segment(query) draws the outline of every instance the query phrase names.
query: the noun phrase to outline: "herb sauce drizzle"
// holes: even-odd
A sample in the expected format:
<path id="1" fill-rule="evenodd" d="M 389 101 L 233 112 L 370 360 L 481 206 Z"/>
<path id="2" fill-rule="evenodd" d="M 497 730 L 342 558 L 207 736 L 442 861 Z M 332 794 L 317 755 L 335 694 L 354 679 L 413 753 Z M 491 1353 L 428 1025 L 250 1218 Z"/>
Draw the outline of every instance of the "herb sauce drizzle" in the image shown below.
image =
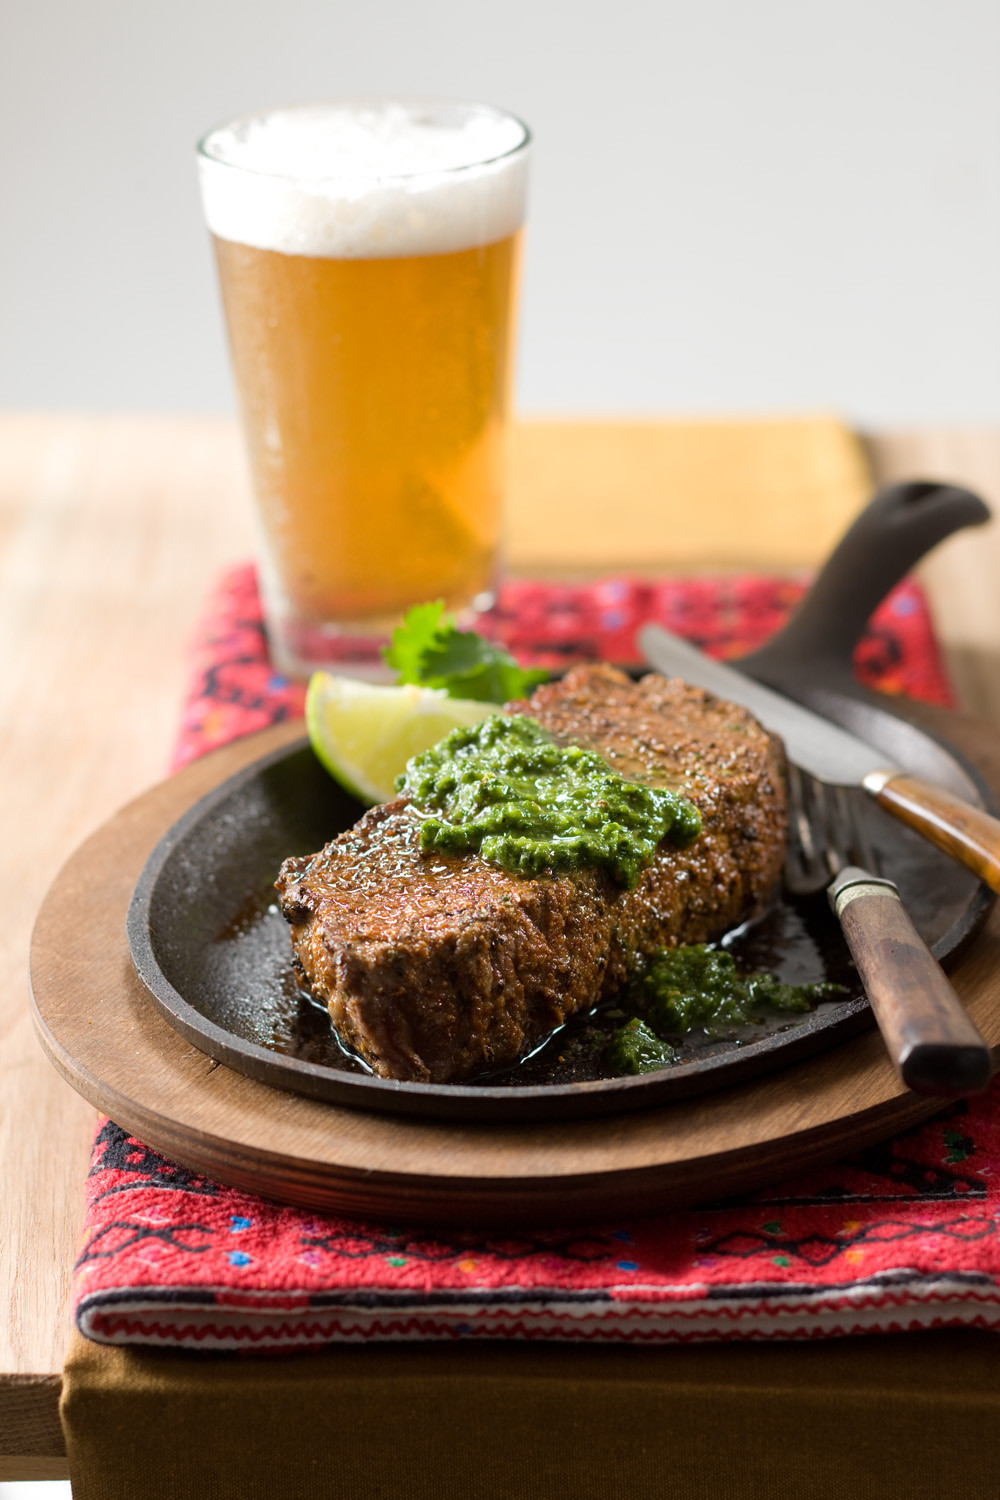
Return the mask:
<path id="1" fill-rule="evenodd" d="M 663 838 L 682 848 L 693 842 L 702 828 L 697 808 L 679 793 L 626 780 L 594 753 L 577 746 L 558 746 L 536 721 L 525 716 L 497 714 L 476 725 L 456 729 L 434 747 L 412 759 L 396 784 L 423 814 L 419 840 L 423 850 L 458 855 L 475 853 L 507 870 L 532 877 L 590 866 L 602 869 L 625 888 L 632 889 Z"/>

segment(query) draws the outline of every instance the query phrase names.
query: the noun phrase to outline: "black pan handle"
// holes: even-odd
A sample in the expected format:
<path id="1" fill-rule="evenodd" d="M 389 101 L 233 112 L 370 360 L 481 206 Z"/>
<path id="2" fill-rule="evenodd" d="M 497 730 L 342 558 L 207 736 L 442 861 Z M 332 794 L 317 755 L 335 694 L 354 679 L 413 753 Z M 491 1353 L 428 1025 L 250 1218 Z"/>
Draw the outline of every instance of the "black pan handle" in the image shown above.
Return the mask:
<path id="1" fill-rule="evenodd" d="M 829 682 L 851 676 L 852 654 L 875 608 L 924 554 L 947 536 L 964 527 L 982 524 L 991 518 L 989 509 L 975 493 L 957 486 L 932 481 L 912 481 L 881 488 L 841 539 L 790 620 L 764 647 L 739 660 L 740 670 L 775 686 L 813 676 Z"/>

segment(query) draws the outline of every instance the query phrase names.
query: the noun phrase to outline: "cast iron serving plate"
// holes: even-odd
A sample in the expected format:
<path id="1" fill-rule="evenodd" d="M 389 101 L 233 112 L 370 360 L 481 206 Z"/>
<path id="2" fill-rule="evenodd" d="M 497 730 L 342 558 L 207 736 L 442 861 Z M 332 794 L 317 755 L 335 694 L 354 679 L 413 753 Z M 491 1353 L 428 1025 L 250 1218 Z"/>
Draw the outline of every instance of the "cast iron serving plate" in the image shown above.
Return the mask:
<path id="1" fill-rule="evenodd" d="M 601 1058 L 611 1032 L 624 1021 L 610 1001 L 589 1016 L 576 1017 L 520 1065 L 464 1084 L 433 1085 L 379 1079 L 339 1045 L 326 1011 L 300 988 L 292 968 L 288 929 L 278 909 L 272 884 L 285 857 L 313 852 L 356 821 L 363 809 L 325 773 L 305 739 L 251 764 L 196 803 L 156 845 L 136 886 L 126 923 L 133 963 L 155 1006 L 198 1049 L 259 1081 L 358 1109 L 456 1120 L 523 1120 L 619 1113 L 734 1085 L 833 1045 L 874 1023 L 835 922 L 822 898 L 796 903 L 783 894 L 763 920 L 722 940 L 744 969 L 769 969 L 793 984 L 829 978 L 845 986 L 845 995 L 802 1017 L 779 1016 L 770 1028 L 756 1027 L 684 1045 L 677 1066 L 638 1076 L 605 1077 Z M 953 750 L 852 684 L 849 652 L 878 600 L 920 551 L 956 527 L 982 519 L 983 504 L 966 492 L 929 484 L 883 490 L 847 535 L 793 621 L 768 649 L 775 684 L 886 751 L 896 763 L 996 812 L 991 789 Z M 995 898 L 977 878 L 857 794 L 883 872 L 895 881 L 916 926 L 941 962 L 954 960 L 983 924 Z M 803 614 L 814 636 L 832 645 L 822 663 L 799 649 Z"/>
<path id="2" fill-rule="evenodd" d="M 478 1083 L 437 1085 L 397 1082 L 373 1077 L 339 1046 L 325 1011 L 299 988 L 292 967 L 288 928 L 277 908 L 272 882 L 284 857 L 313 851 L 357 820 L 363 809 L 328 776 L 304 739 L 249 766 L 195 804 L 156 846 L 137 884 L 128 915 L 127 936 L 136 968 L 160 1013 L 201 1051 L 258 1080 L 347 1106 L 454 1119 L 531 1119 L 615 1112 L 674 1100 L 745 1080 L 826 1047 L 872 1024 L 837 927 L 822 899 L 796 904 L 783 896 L 764 920 L 727 941 L 742 967 L 771 969 L 794 983 L 830 977 L 848 986 L 848 995 L 773 1031 L 746 1030 L 726 1041 L 687 1047 L 677 1067 L 630 1078 L 594 1078 L 594 1059 L 617 1020 L 576 1018 L 530 1060 Z M 955 957 L 984 921 L 992 900 L 975 878 L 873 806 L 865 808 L 872 839 L 921 932 L 941 960 Z M 916 770 L 921 749 L 939 766 L 944 749 L 913 728 L 908 761 Z M 986 791 L 948 755 L 956 787 L 988 805 Z"/>

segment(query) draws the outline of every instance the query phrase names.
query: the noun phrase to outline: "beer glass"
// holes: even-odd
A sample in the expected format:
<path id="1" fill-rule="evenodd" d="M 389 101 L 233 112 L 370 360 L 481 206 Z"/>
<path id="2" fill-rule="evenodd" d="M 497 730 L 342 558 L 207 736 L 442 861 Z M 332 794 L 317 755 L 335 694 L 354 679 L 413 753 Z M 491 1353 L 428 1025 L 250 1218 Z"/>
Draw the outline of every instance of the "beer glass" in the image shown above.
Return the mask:
<path id="1" fill-rule="evenodd" d="M 497 568 L 521 230 L 524 218 L 530 132 L 516 117 L 484 105 L 373 100 L 284 109 L 237 119 L 210 132 L 198 145 L 202 201 L 214 244 L 260 527 L 261 585 L 273 659 L 279 670 L 302 674 L 321 666 L 368 660 L 411 603 L 440 597 L 459 614 L 489 607 Z"/>

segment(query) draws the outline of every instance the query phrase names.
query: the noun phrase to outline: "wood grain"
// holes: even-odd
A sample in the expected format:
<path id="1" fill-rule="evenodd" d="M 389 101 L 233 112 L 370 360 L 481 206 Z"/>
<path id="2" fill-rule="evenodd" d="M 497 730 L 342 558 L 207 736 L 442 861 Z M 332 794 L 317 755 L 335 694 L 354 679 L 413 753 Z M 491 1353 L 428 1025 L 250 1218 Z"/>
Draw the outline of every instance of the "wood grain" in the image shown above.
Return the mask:
<path id="1" fill-rule="evenodd" d="M 58 1477 L 36 1465 L 62 1464 L 56 1402 L 68 1323 L 66 1306 L 94 1111 L 52 1070 L 33 1037 L 28 1010 L 27 956 L 30 925 L 47 886 L 71 851 L 122 804 L 162 776 L 182 694 L 188 641 L 209 580 L 221 565 L 251 555 L 253 544 L 247 483 L 235 422 L 175 417 L 91 417 L 61 414 L 0 415 L 0 802 L 5 838 L 4 921 L 0 935 L 0 1308 L 0 1478 Z M 1000 536 L 995 526 L 947 542 L 922 570 L 964 710 L 1000 724 Z M 1000 504 L 1000 431 L 898 431 L 868 440 L 879 480 L 938 474 L 978 488 L 991 504 Z M 566 424 L 536 423 L 514 456 L 523 473 L 535 474 L 536 496 L 589 483 L 589 452 L 566 440 Z M 752 526 L 755 564 L 766 568 L 778 561 L 787 514 L 769 505 L 751 515 L 735 507 L 716 522 L 725 557 L 707 547 L 704 565 L 746 565 L 745 541 Z M 628 504 L 626 476 L 646 473 L 628 423 L 603 438 L 616 473 L 615 510 Z M 612 529 L 599 563 L 602 571 L 620 565 Z M 570 424 L 573 436 L 590 424 Z"/>
<path id="2" fill-rule="evenodd" d="M 777 1075 L 675 1105 L 599 1120 L 455 1126 L 351 1111 L 270 1088 L 209 1061 L 162 1020 L 133 971 L 124 936 L 125 914 L 133 885 L 155 843 L 196 797 L 251 760 L 294 738 L 297 726 L 285 725 L 229 747 L 156 788 L 114 818 L 71 860 L 48 896 L 38 919 L 32 951 L 32 985 L 43 1044 L 63 1077 L 122 1125 L 180 1162 L 238 1186 L 302 1205 L 384 1219 L 493 1225 L 567 1221 L 668 1208 L 757 1186 L 894 1133 L 931 1113 L 938 1103 L 910 1093 L 897 1078 L 874 1031 Z M 980 962 L 984 950 L 1000 944 L 997 924 L 955 976 L 964 999 L 991 1046 L 1000 1046 L 1000 977 Z"/>
<path id="3" fill-rule="evenodd" d="M 1000 820 L 968 804 L 945 790 L 911 775 L 892 775 L 875 795 L 875 800 L 901 822 L 919 832 L 937 847 L 969 868 L 995 892 L 1000 892 Z"/>
<path id="4" fill-rule="evenodd" d="M 0 797 L 4 917 L 0 932 L 0 1474 L 5 1478 L 49 1478 L 65 1473 L 56 1403 L 68 1327 L 68 1295 L 94 1118 L 92 1108 L 60 1080 L 37 1047 L 29 1014 L 27 959 L 30 929 L 43 894 L 69 852 L 116 808 L 163 775 L 182 696 L 188 642 L 210 578 L 225 561 L 245 558 L 253 546 L 241 459 L 230 423 L 164 419 L 23 415 L 0 415 Z"/>
<path id="5" fill-rule="evenodd" d="M 971 1020 L 946 975 L 914 927 L 894 887 L 846 870 L 837 881 L 835 908 L 891 1060 L 904 1083 L 916 1092 L 954 1099 L 986 1090 L 993 1072 L 992 1054 Z"/>

